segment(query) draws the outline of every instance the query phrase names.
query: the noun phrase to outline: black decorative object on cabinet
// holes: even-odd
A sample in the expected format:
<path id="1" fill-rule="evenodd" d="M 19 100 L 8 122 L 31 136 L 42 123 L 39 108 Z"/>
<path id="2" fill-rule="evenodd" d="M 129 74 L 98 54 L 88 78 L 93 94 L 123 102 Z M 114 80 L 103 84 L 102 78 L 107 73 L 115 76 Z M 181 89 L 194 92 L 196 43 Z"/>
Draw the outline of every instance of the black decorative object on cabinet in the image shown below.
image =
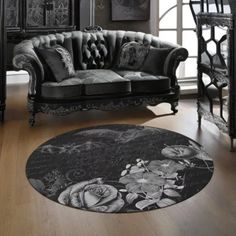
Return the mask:
<path id="1" fill-rule="evenodd" d="M 197 26 L 197 32 L 199 45 L 198 54 L 198 108 L 199 126 L 201 126 L 201 120 L 203 118 L 215 124 L 222 131 L 230 136 L 231 140 L 231 150 L 234 151 L 234 140 L 236 137 L 236 70 L 235 72 L 236 64 L 236 31 L 235 27 L 236 15 L 236 4 L 235 0 L 202 0 L 200 1 L 190 0 L 190 4 Z"/>
<path id="2" fill-rule="evenodd" d="M 0 0 L 0 121 L 2 121 L 3 123 L 4 117 L 5 104 L 6 96 L 6 77 L 5 60 L 4 61 L 5 54 L 5 36 L 4 17 L 5 16 L 4 9 L 4 0 Z"/>

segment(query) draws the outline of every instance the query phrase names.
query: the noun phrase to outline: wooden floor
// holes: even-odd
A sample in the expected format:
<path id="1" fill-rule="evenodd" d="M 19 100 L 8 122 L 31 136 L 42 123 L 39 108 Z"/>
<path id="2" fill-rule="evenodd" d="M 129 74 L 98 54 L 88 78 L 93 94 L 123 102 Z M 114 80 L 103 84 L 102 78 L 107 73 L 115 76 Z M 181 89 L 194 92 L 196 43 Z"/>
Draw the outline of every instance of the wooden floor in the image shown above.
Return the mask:
<path id="1" fill-rule="evenodd" d="M 65 117 L 52 117 L 38 114 L 35 128 L 29 128 L 27 121 L 26 100 L 26 86 L 9 86 L 8 91 L 6 121 L 4 125 L 0 126 L 0 236 L 133 236 L 236 236 L 236 153 L 229 153 L 229 141 L 227 137 L 219 133 L 215 127 L 207 122 L 203 122 L 202 130 L 198 130 L 195 100 L 187 99 L 181 101 L 178 114 L 174 116 L 157 117 L 157 115 L 170 112 L 170 105 L 161 105 L 154 108 L 138 108 L 115 112 L 103 112 L 97 111 L 81 112 Z M 142 124 L 150 126 L 159 127 L 179 132 L 201 143 L 214 160 L 215 168 L 213 179 L 205 189 L 190 199 L 168 208 L 144 213 L 132 214 L 108 214 L 92 213 L 68 208 L 51 201 L 37 193 L 30 185 L 25 176 L 25 165 L 28 157 L 37 146 L 56 135 L 75 129 L 103 124 L 115 124 L 113 123 Z"/>

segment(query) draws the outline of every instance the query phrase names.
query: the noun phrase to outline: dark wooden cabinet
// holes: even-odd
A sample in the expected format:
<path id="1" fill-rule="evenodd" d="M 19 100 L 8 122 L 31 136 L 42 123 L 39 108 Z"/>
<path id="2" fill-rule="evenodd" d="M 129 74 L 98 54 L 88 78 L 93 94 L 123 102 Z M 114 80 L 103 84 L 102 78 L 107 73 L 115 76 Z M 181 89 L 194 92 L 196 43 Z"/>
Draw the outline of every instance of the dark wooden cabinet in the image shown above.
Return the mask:
<path id="1" fill-rule="evenodd" d="M 78 9 L 79 9 L 80 1 L 78 0 L 6 0 L 5 3 L 5 17 L 7 29 L 7 46 L 8 50 L 7 59 L 7 70 L 13 70 L 12 62 L 13 50 L 15 45 L 25 39 L 33 37 L 35 35 L 42 34 L 46 34 L 66 31 L 70 31 L 76 28 L 76 25 L 79 25 L 78 19 L 77 15 L 75 18 L 75 11 L 79 12 Z"/>
<path id="2" fill-rule="evenodd" d="M 3 121 L 4 117 L 5 104 L 6 96 L 6 77 L 5 60 L 5 41 L 6 43 L 5 36 L 4 17 L 4 0 L 0 0 L 0 120 Z"/>
<path id="3" fill-rule="evenodd" d="M 74 0 L 13 0 L 7 0 L 6 3 L 6 24 L 8 32 L 16 32 L 20 33 L 25 34 L 37 31 L 38 32 L 47 32 L 51 30 L 60 31 L 74 28 L 75 24 L 74 19 Z"/>

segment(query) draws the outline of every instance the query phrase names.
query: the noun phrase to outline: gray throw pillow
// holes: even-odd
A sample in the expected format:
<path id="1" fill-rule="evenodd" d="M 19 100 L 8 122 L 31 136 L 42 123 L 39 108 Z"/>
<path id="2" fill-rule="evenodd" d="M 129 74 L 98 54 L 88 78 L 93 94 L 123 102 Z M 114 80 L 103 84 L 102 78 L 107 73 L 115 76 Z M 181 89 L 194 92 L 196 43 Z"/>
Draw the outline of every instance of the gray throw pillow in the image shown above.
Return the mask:
<path id="1" fill-rule="evenodd" d="M 39 48 L 37 49 L 37 53 L 39 54 L 41 59 L 43 59 L 43 64 L 47 64 L 44 67 L 47 71 L 50 70 L 49 72 L 50 76 L 52 76 L 55 78 L 51 78 L 47 80 L 60 82 L 64 80 L 74 76 L 75 72 L 73 62 L 70 53 L 63 47 L 59 45 L 55 45 L 55 46 L 48 48 Z"/>
<path id="2" fill-rule="evenodd" d="M 137 42 L 131 41 L 133 42 L 125 43 L 121 48 L 119 57 L 118 68 L 122 69 L 131 70 L 139 70 L 142 66 L 148 54 L 150 46 L 149 45 L 145 45 Z"/>
<path id="3" fill-rule="evenodd" d="M 164 67 L 165 60 L 170 52 L 174 49 L 172 48 L 157 48 L 151 47 L 144 63 L 141 69 L 143 71 L 151 74 L 158 75 L 163 75 Z"/>

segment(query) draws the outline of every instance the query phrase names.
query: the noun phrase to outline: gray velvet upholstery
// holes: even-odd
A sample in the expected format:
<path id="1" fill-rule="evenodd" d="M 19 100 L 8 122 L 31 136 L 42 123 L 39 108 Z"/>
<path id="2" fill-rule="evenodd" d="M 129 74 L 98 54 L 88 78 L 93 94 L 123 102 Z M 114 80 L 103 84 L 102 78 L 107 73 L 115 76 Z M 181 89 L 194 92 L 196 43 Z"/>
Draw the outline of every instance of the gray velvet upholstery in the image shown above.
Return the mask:
<path id="1" fill-rule="evenodd" d="M 144 63 L 141 69 L 142 71 L 156 75 L 163 75 L 164 70 L 164 66 L 165 60 L 170 52 L 174 49 L 170 48 L 157 48 L 151 47 Z"/>
<path id="2" fill-rule="evenodd" d="M 129 80 L 121 77 L 120 75 L 110 70 L 98 69 L 96 70 L 84 70 L 77 71 L 76 76 L 81 79 L 84 86 L 84 94 L 82 95 L 96 95 L 119 94 L 121 95 L 131 93 L 131 84 Z"/>
<path id="3" fill-rule="evenodd" d="M 65 80 L 59 83 L 55 82 L 44 82 L 42 85 L 42 97 L 48 99 L 77 99 L 84 98 L 84 96 L 109 95 L 118 95 L 133 94 L 142 94 L 149 93 L 154 94 L 165 93 L 170 91 L 170 78 L 163 76 L 155 76 L 144 72 L 126 71 L 123 70 L 115 71 L 100 69 L 92 70 L 77 71 L 76 77 Z"/>
<path id="4" fill-rule="evenodd" d="M 126 79 L 130 80 L 131 82 L 131 90 L 133 94 L 144 94 L 148 93 L 155 94 L 159 94 L 169 92 L 171 88 L 170 84 L 170 78 L 165 76 L 158 76 L 143 72 L 127 71 L 116 71 L 117 73 Z"/>
<path id="5" fill-rule="evenodd" d="M 166 59 L 165 58 L 164 69 L 163 74 L 171 78 L 175 77 L 175 80 L 172 79 L 171 82 L 171 86 L 173 86 L 177 83 L 175 74 L 180 62 L 186 60 L 188 56 L 188 52 L 185 48 L 179 47 L 175 47 L 168 55 Z"/>
<path id="6" fill-rule="evenodd" d="M 59 83 L 55 82 L 44 82 L 42 85 L 42 97 L 49 99 L 61 99 L 59 100 L 68 99 L 79 99 L 85 96 L 108 95 L 123 95 L 131 93 L 131 84 L 130 80 L 123 78 L 118 74 L 110 70 L 98 69 L 92 70 L 82 70 L 77 72 L 74 78 L 66 79 Z"/>
<path id="7" fill-rule="evenodd" d="M 44 82 L 42 85 L 42 89 L 41 94 L 42 92 L 42 97 L 46 99 L 77 99 L 81 97 L 82 96 L 83 86 L 83 82 L 81 79 L 77 78 L 71 78 L 69 79 L 64 80 L 61 82 Z"/>

